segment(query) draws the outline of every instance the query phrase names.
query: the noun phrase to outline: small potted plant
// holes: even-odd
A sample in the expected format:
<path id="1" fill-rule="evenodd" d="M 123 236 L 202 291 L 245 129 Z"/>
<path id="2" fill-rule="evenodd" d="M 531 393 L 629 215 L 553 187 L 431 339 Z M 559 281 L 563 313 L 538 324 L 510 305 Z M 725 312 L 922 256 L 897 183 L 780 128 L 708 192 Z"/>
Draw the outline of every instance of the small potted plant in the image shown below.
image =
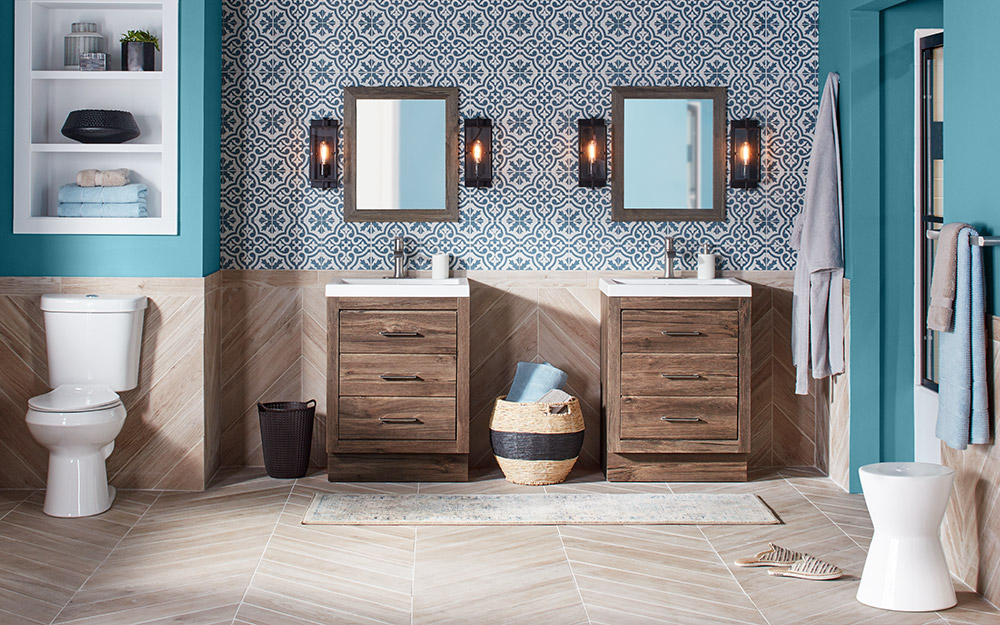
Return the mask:
<path id="1" fill-rule="evenodd" d="M 159 42 L 157 37 L 144 30 L 128 30 L 120 39 L 122 50 L 122 71 L 155 71 L 155 51 L 159 51 Z"/>

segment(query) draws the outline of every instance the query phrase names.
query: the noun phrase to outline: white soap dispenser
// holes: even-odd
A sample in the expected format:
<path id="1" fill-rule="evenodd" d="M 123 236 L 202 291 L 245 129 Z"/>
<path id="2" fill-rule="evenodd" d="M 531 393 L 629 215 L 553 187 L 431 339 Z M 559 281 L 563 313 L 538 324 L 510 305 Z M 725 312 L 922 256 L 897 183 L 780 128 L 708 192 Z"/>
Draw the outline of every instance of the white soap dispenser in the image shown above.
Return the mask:
<path id="1" fill-rule="evenodd" d="M 704 243 L 698 256 L 697 269 L 697 278 L 700 280 L 707 280 L 714 279 L 716 275 L 716 254 L 712 253 L 709 243 Z"/>

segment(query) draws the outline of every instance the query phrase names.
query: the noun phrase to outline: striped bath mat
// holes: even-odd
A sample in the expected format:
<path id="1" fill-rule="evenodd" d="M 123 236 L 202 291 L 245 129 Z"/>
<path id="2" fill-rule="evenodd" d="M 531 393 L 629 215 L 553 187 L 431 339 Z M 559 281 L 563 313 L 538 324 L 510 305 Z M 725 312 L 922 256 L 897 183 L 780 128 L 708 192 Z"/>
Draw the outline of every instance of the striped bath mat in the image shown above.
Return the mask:
<path id="1" fill-rule="evenodd" d="M 752 494 L 655 494 L 651 493 L 535 494 L 476 494 L 468 495 L 374 494 L 354 495 L 322 493 L 315 495 L 303 519 L 302 524 L 353 525 L 652 525 L 669 524 L 702 525 L 754 525 L 779 524 L 779 520 L 760 498 Z"/>

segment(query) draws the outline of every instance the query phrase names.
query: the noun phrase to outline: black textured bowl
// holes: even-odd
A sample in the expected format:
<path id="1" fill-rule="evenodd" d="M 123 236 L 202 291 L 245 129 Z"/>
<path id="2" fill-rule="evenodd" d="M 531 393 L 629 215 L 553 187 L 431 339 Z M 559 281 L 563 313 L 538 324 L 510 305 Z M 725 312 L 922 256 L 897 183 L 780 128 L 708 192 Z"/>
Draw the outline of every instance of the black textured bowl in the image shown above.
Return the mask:
<path id="1" fill-rule="evenodd" d="M 70 112 L 61 130 L 62 134 L 68 138 L 83 143 L 122 143 L 138 137 L 141 133 L 132 113 L 125 111 L 84 109 Z"/>

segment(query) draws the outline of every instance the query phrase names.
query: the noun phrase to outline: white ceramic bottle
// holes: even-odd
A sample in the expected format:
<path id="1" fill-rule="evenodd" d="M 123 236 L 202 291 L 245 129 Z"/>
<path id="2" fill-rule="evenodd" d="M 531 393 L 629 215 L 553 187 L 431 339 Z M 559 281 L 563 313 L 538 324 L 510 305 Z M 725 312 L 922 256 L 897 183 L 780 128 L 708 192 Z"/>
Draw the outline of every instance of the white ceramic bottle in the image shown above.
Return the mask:
<path id="1" fill-rule="evenodd" d="M 707 280 L 714 279 L 716 274 L 716 254 L 711 253 L 711 246 L 706 242 L 702 247 L 701 251 L 698 255 L 697 268 L 697 278 L 700 280 Z"/>
<path id="2" fill-rule="evenodd" d="M 432 279 L 439 280 L 449 278 L 449 255 L 446 253 L 438 253 L 432 255 Z"/>

